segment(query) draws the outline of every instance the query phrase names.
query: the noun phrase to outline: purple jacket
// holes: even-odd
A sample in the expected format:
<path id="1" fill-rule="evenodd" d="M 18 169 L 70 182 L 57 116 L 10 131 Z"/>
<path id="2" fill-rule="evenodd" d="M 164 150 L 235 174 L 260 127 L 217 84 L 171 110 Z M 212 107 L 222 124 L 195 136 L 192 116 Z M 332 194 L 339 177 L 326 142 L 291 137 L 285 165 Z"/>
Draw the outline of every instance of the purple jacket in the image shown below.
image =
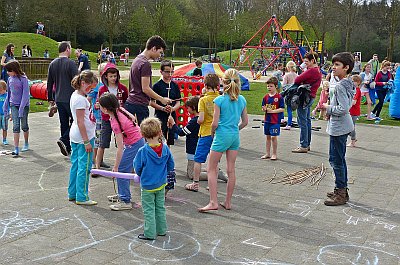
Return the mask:
<path id="1" fill-rule="evenodd" d="M 9 109 L 10 105 L 15 106 L 19 106 L 19 117 L 23 117 L 23 114 L 25 106 L 29 106 L 30 102 L 30 94 L 28 82 L 28 79 L 25 75 L 20 77 L 16 76 L 9 77 L 7 84 L 7 96 L 3 106 L 3 111 L 5 115 L 9 115 Z"/>

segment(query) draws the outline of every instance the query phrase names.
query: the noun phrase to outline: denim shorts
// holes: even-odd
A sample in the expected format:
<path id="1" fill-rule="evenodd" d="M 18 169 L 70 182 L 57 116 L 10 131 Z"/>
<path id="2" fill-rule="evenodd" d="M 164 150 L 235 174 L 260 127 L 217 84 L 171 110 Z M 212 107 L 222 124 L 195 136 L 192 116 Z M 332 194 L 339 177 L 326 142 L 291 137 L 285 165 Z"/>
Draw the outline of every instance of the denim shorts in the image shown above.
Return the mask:
<path id="1" fill-rule="evenodd" d="M 4 115 L 0 115 L 0 130 L 3 129 L 1 130 L 7 131 L 8 129 L 8 119 L 9 117 Z"/>
<path id="2" fill-rule="evenodd" d="M 109 120 L 107 121 L 102 120 L 101 123 L 101 128 L 99 146 L 97 147 L 104 148 L 109 148 L 110 146 L 112 131 L 111 125 Z"/>
<path id="3" fill-rule="evenodd" d="M 23 130 L 21 131 L 27 132 L 29 131 L 28 120 L 29 106 L 25 106 L 22 117 L 19 117 L 19 106 L 17 106 L 11 105 L 11 111 L 13 123 L 13 133 L 20 133 L 21 128 Z"/>
<path id="4" fill-rule="evenodd" d="M 280 134 L 280 124 L 273 124 L 265 122 L 264 123 L 264 134 L 266 135 L 275 136 L 279 136 Z"/>
<path id="5" fill-rule="evenodd" d="M 211 148 L 212 151 L 219 152 L 224 152 L 228 150 L 238 150 L 240 145 L 240 139 L 239 134 L 230 134 L 218 135 L 218 133 L 217 133 L 214 138 Z"/>
<path id="6" fill-rule="evenodd" d="M 207 159 L 207 157 L 210 151 L 211 146 L 213 141 L 213 137 L 211 135 L 209 136 L 199 137 L 194 158 L 194 161 L 198 163 L 205 163 Z"/>

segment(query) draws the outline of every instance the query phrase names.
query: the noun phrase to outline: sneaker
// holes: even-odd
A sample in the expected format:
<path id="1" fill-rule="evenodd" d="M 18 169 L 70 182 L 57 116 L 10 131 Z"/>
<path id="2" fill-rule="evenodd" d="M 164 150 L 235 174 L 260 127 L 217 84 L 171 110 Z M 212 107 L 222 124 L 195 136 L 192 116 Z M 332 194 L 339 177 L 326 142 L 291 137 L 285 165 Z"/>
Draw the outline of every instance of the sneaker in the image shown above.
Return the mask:
<path id="1" fill-rule="evenodd" d="M 282 129 L 285 130 L 291 130 L 291 126 L 286 126 Z"/>
<path id="2" fill-rule="evenodd" d="M 83 202 L 76 201 L 76 204 L 79 205 L 90 206 L 97 205 L 97 202 L 92 200 L 87 200 L 89 201 L 81 201 Z"/>
<path id="3" fill-rule="evenodd" d="M 51 106 L 49 106 L 49 111 L 48 115 L 49 117 L 53 117 L 56 112 L 57 114 L 57 106 L 55 105 Z"/>
<path id="4" fill-rule="evenodd" d="M 22 147 L 21 152 L 25 152 L 29 150 L 29 144 L 24 144 L 23 149 Z"/>
<path id="5" fill-rule="evenodd" d="M 119 198 L 117 194 L 113 195 L 107 196 L 108 201 L 113 202 L 118 202 L 119 200 Z"/>
<path id="6" fill-rule="evenodd" d="M 375 114 L 371 112 L 370 115 L 370 117 L 374 119 L 375 117 L 376 119 L 376 115 Z"/>
<path id="7" fill-rule="evenodd" d="M 307 153 L 308 151 L 308 147 L 304 148 L 302 147 L 298 147 L 294 149 L 293 148 L 292 153 Z"/>
<path id="8" fill-rule="evenodd" d="M 57 139 L 57 143 L 60 149 L 60 151 L 64 156 L 68 156 L 69 154 L 68 150 L 67 149 L 67 148 L 63 142 L 59 139 L 58 141 Z"/>
<path id="9" fill-rule="evenodd" d="M 103 160 L 100 165 L 101 168 L 109 169 L 111 167 L 105 163 L 104 162 Z"/>
<path id="10" fill-rule="evenodd" d="M 4 144 L 2 145 L 9 145 L 8 141 L 6 140 L 8 139 L 4 139 L 2 143 Z"/>
<path id="11" fill-rule="evenodd" d="M 131 210 L 132 208 L 132 203 L 130 202 L 127 203 L 120 201 L 115 204 L 109 206 L 111 210 L 117 211 L 126 210 Z"/>

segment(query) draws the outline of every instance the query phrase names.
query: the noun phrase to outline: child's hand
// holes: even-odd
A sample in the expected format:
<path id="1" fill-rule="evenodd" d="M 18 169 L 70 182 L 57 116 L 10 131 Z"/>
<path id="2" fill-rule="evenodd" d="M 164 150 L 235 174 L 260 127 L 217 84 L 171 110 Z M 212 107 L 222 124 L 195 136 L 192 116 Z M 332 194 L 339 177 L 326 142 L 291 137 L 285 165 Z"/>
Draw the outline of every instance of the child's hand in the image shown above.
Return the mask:
<path id="1" fill-rule="evenodd" d="M 94 109 L 99 109 L 100 107 L 100 106 L 99 102 L 96 102 L 94 107 L 96 108 Z"/>
<path id="2" fill-rule="evenodd" d="M 264 105 L 263 107 L 262 105 L 262 109 L 265 113 L 267 111 L 267 107 Z"/>
<path id="3" fill-rule="evenodd" d="M 112 169 L 113 172 L 118 172 L 118 167 L 117 167 L 114 165 Z"/>
<path id="4" fill-rule="evenodd" d="M 172 109 L 170 105 L 166 105 L 163 109 L 163 111 L 168 112 L 166 113 L 171 113 L 171 111 Z"/>
<path id="5" fill-rule="evenodd" d="M 172 116 L 169 116 L 168 123 L 168 128 L 172 128 L 175 123 L 175 122 Z"/>
<path id="6" fill-rule="evenodd" d="M 89 144 L 85 145 L 85 150 L 87 153 L 91 153 L 92 151 L 92 146 L 89 142 Z"/>

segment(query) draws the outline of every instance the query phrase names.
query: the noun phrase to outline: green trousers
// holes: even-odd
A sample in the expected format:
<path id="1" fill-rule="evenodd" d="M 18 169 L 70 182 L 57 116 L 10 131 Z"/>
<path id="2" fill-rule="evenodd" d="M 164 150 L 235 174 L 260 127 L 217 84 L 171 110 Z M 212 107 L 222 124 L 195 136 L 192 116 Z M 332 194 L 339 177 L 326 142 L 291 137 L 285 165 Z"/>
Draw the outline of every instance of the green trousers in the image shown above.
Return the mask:
<path id="1" fill-rule="evenodd" d="M 165 187 L 162 190 L 151 192 L 142 189 L 141 194 L 142 207 L 144 216 L 144 235 L 148 238 L 155 239 L 157 235 L 165 235 L 167 230 L 166 214 L 165 203 Z"/>

